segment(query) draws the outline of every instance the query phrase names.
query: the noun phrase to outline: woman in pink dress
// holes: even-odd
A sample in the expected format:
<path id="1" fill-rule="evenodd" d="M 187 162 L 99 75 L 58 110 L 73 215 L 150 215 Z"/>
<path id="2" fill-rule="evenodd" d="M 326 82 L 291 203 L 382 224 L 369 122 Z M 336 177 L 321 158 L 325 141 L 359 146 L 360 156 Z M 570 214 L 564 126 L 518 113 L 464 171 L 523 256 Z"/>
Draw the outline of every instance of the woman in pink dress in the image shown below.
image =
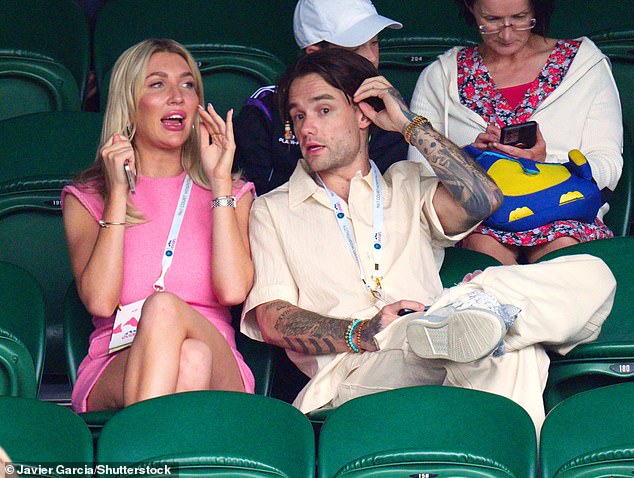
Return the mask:
<path id="1" fill-rule="evenodd" d="M 63 215 L 72 268 L 80 297 L 93 318 L 95 329 L 90 339 L 89 353 L 79 368 L 73 395 L 73 408 L 79 412 L 123 407 L 141 400 L 176 392 L 211 389 L 253 392 L 254 378 L 237 350 L 228 306 L 242 303 L 251 287 L 254 276 L 248 241 L 248 217 L 253 197 L 253 185 L 231 177 L 234 148 L 231 110 L 224 121 L 210 105 L 203 109 L 203 85 L 196 63 L 184 47 L 171 40 L 146 40 L 123 52 L 113 69 L 100 146 L 95 163 L 63 192 Z M 109 345 L 116 314 L 129 313 L 133 304 L 144 299 L 136 336 L 130 347 L 109 354 Z"/>

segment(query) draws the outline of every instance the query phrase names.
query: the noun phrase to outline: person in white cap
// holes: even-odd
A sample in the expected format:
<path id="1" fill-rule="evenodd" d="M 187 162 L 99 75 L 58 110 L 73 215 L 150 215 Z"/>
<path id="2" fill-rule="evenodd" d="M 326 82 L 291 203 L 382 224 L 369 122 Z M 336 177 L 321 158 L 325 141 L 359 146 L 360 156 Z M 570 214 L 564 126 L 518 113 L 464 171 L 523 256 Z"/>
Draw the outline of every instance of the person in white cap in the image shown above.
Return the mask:
<path id="1" fill-rule="evenodd" d="M 245 103 L 236 119 L 235 125 L 236 153 L 236 164 L 247 179 L 255 183 L 257 193 L 261 195 L 285 183 L 290 177 L 301 155 L 299 144 L 292 130 L 290 119 L 281 117 L 277 105 L 276 86 L 266 86 L 257 90 Z M 370 0 L 300 0 L 295 7 L 293 28 L 297 44 L 307 55 L 328 47 L 342 48 L 353 51 L 369 60 L 378 69 L 379 57 L 379 47 L 378 36 L 384 28 L 401 29 L 403 24 L 379 14 Z M 375 128 L 369 140 L 369 154 L 383 173 L 393 163 L 407 158 L 407 145 L 401 135 Z"/>

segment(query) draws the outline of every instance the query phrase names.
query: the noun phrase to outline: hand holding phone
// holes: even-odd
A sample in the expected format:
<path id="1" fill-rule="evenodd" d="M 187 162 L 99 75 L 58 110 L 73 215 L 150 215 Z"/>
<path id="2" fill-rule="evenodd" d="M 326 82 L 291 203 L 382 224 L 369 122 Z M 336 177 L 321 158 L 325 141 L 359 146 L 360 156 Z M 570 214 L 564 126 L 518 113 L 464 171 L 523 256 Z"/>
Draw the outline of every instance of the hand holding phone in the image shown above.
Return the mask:
<path id="1" fill-rule="evenodd" d="M 132 174 L 130 166 L 128 161 L 127 160 L 124 164 L 124 169 L 127 179 L 129 187 L 130 192 L 135 195 L 135 187 L 134 178 Z"/>
<path id="2" fill-rule="evenodd" d="M 534 121 L 530 121 L 525 123 L 514 125 L 506 126 L 501 129 L 500 140 L 501 144 L 512 146 L 525 149 L 531 148 L 536 144 L 537 138 L 537 123 Z"/>

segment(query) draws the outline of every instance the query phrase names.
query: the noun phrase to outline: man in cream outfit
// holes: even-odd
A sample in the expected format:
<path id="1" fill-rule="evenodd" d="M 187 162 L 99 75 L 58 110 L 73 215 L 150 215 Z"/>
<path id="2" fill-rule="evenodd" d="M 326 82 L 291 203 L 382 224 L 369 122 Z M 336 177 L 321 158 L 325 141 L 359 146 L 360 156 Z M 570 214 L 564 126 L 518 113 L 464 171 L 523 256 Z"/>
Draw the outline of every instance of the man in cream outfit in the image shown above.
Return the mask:
<path id="1" fill-rule="evenodd" d="M 339 404 L 357 396 L 400 387 L 423 384 L 445 384 L 483 390 L 509 397 L 525 408 L 539 429 L 544 418 L 542 396 L 549 364 L 545 346 L 565 353 L 578 343 L 595 339 L 612 306 L 616 280 L 601 259 L 579 254 L 535 265 L 489 268 L 469 281 L 443 291 L 436 264 L 444 248 L 458 241 L 500 205 L 501 194 L 495 184 L 463 151 L 434 130 L 426 119 L 412 114 L 392 86 L 363 58 L 342 50 L 325 50 L 300 58 L 279 83 L 280 96 L 292 119 L 303 157 L 288 183 L 255 200 L 249 229 L 255 270 L 255 284 L 245 304 L 242 331 L 252 337 L 286 348 L 290 358 L 311 379 L 294 403 L 302 412 Z M 372 122 L 383 129 L 402 132 L 406 140 L 425 154 L 437 176 L 424 176 L 420 164 L 408 161 L 394 164 L 383 177 L 368 158 L 367 137 Z M 364 100 L 379 97 L 386 107 L 378 112 Z"/>

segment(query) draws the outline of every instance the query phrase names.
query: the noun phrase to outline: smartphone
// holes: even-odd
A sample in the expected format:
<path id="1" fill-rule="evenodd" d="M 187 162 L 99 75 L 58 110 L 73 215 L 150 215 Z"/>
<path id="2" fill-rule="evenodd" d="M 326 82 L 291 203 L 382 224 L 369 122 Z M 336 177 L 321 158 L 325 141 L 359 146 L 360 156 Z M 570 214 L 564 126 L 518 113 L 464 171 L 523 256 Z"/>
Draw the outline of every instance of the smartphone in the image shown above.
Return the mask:
<path id="1" fill-rule="evenodd" d="M 134 180 L 129 163 L 126 161 L 124 164 L 124 169 L 127 179 L 129 187 L 130 192 L 135 195 L 135 185 Z"/>
<path id="2" fill-rule="evenodd" d="M 520 148 L 531 148 L 536 144 L 537 123 L 534 121 L 524 123 L 515 125 L 506 126 L 501 129 L 500 144 L 508 145 Z"/>

